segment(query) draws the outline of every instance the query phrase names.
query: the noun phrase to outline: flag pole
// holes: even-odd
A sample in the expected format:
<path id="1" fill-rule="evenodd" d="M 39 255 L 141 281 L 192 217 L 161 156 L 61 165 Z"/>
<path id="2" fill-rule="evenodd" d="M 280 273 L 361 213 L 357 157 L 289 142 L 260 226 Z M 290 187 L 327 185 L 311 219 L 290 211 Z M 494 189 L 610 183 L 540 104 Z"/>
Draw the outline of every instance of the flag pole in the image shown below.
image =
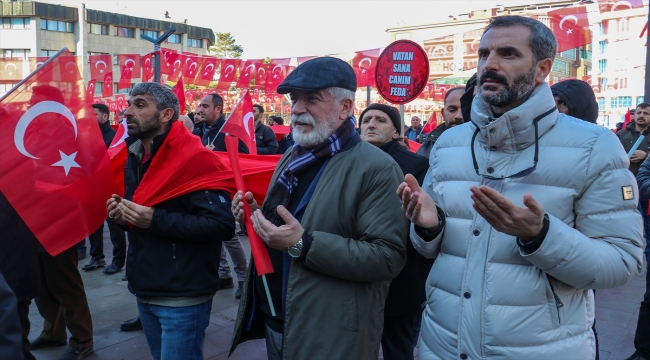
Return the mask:
<path id="1" fill-rule="evenodd" d="M 35 74 L 39 71 L 39 68 L 47 65 L 53 61 L 56 58 L 65 52 L 69 50 L 65 47 L 63 48 L 53 55 L 40 66 L 33 71 L 19 82 L 0 98 L 0 102 L 2 101 L 27 81 Z"/>

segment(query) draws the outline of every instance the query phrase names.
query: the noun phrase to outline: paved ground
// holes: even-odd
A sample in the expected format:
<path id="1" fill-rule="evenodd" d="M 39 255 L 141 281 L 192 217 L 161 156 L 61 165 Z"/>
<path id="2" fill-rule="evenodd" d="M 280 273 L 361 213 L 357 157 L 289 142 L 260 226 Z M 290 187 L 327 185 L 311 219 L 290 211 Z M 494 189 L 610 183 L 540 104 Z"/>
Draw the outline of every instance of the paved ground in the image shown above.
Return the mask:
<path id="1" fill-rule="evenodd" d="M 126 360 L 151 359 L 143 331 L 123 332 L 119 330 L 119 324 L 123 321 L 137 316 L 136 299 L 128 290 L 125 282 L 120 280 L 125 271 L 112 275 L 104 275 L 101 270 L 86 272 L 80 270 L 84 283 L 93 320 L 95 353 L 86 358 L 90 360 L 128 359 Z M 642 276 L 637 277 L 624 286 L 618 288 L 598 291 L 596 298 L 597 331 L 599 335 L 601 360 L 620 360 L 628 356 L 634 351 L 633 340 L 637 321 L 639 304 L 645 291 L 645 270 Z M 218 291 L 213 301 L 212 314 L 206 334 L 204 353 L 206 359 L 227 359 L 229 349 L 239 302 L 234 298 L 235 288 Z M 266 349 L 263 339 L 246 343 L 238 348 L 230 359 L 241 360 L 266 360 Z M 29 312 L 32 325 L 30 339 L 36 338 L 42 329 L 42 319 L 33 303 Z M 65 351 L 66 347 L 37 350 L 33 352 L 38 360 L 56 359 Z M 107 264 L 112 257 L 112 249 L 107 226 L 105 226 L 104 245 Z M 242 241 L 246 250 L 250 255 L 248 239 L 244 237 Z M 78 264 L 80 269 L 89 261 L 89 257 Z"/>

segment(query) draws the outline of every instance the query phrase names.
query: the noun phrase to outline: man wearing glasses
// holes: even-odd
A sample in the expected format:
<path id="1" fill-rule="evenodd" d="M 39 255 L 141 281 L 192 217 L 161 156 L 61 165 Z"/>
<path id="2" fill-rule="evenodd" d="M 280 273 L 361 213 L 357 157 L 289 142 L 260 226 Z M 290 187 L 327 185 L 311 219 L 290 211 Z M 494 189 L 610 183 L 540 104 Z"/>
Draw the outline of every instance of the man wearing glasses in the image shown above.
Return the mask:
<path id="1" fill-rule="evenodd" d="M 412 176 L 407 175 L 397 191 L 406 217 L 412 222 L 411 237 L 414 247 L 425 256 L 436 259 L 427 281 L 427 302 L 423 315 L 419 359 L 537 358 L 595 359 L 593 290 L 620 286 L 639 273 L 642 265 L 642 220 L 637 210 L 638 191 L 634 177 L 627 169 L 628 160 L 615 135 L 606 129 L 559 113 L 549 86 L 544 80 L 551 70 L 557 47 L 556 39 L 548 27 L 533 19 L 516 16 L 501 16 L 491 20 L 483 34 L 478 52 L 478 93 L 473 102 L 470 122 L 445 131 L 436 143 L 430 157 L 430 167 L 421 189 Z"/>

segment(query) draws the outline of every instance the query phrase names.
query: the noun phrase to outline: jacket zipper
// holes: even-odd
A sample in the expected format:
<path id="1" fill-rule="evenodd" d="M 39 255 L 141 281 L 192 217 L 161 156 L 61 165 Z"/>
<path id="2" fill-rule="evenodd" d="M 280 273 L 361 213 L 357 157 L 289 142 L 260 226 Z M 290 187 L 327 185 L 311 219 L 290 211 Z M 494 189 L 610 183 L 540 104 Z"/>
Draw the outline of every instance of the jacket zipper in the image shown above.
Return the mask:
<path id="1" fill-rule="evenodd" d="M 176 260 L 176 243 L 173 243 L 172 246 L 172 251 L 173 251 L 172 255 L 172 259 L 175 260 Z"/>
<path id="2" fill-rule="evenodd" d="M 549 278 L 549 284 L 551 288 L 558 310 L 562 307 L 564 306 L 556 292 Z"/>

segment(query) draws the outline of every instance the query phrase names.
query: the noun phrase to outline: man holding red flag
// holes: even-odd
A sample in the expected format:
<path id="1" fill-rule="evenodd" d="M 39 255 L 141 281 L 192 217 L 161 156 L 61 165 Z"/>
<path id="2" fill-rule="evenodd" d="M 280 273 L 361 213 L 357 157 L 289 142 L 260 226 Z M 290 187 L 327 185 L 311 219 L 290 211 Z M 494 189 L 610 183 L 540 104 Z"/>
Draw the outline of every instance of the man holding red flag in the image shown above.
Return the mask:
<path id="1" fill-rule="evenodd" d="M 465 87 L 455 87 L 445 93 L 444 105 L 441 112 L 444 122 L 441 126 L 436 126 L 435 111 L 434 113 L 423 131 L 422 140 L 422 146 L 417 150 L 417 154 L 424 156 L 429 158 L 431 150 L 435 143 L 442 133 L 452 127 L 464 123 L 460 100 L 465 91 Z M 433 130 L 426 130 L 430 125 Z"/>
<path id="2" fill-rule="evenodd" d="M 218 262 L 222 241 L 231 239 L 235 231 L 235 220 L 229 210 L 232 170 L 197 141 L 179 120 L 179 102 L 171 90 L 158 83 L 139 83 L 130 93 L 129 106 L 125 112 L 129 136 L 126 140 L 129 154 L 125 170 L 125 197 L 114 195 L 105 203 L 108 216 L 129 229 L 130 243 L 127 260 L 127 274 L 130 291 L 136 295 L 141 320 L 150 349 L 154 358 L 182 359 L 187 358 L 202 359 L 205 330 L 208 326 L 213 296 L 219 288 Z"/>
<path id="3" fill-rule="evenodd" d="M 271 301 L 267 297 L 263 278 L 258 277 L 256 266 L 251 265 L 240 304 L 231 353 L 239 343 L 252 339 L 266 337 L 268 359 L 377 359 L 383 322 L 381 316 L 390 281 L 402 270 L 406 260 L 407 221 L 401 216 L 399 202 L 394 191 L 402 176 L 399 166 L 384 152 L 360 139 L 352 113 L 357 82 L 354 71 L 348 63 L 333 57 L 311 59 L 298 66 L 278 87 L 278 92 L 291 94 L 293 135 L 296 143 L 279 161 L 263 205 L 259 207 L 249 192 L 245 195 L 253 214 L 251 218 L 255 231 L 266 244 L 274 271 L 265 275 Z M 243 222 L 243 196 L 238 192 L 233 203 L 233 213 Z"/>

